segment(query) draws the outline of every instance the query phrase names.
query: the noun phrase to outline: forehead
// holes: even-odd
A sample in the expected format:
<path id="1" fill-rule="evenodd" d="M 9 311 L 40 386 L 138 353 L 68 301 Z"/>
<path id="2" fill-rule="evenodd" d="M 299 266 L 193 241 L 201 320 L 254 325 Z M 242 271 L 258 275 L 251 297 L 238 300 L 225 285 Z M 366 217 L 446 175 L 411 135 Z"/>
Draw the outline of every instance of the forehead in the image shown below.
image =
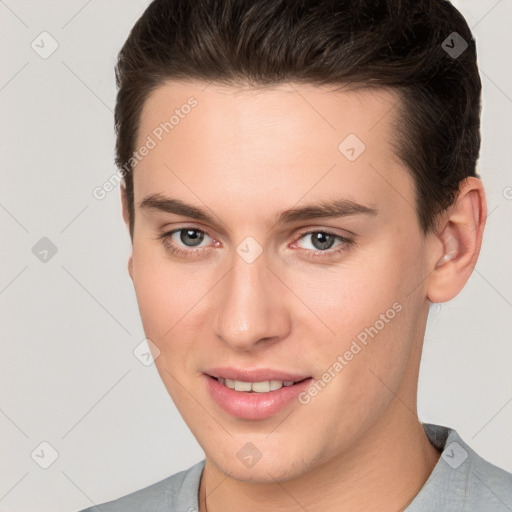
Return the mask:
<path id="1" fill-rule="evenodd" d="M 294 138 L 287 142 L 299 144 L 307 139 L 313 144 L 320 142 L 320 135 L 325 144 L 334 143 L 345 133 L 354 133 L 369 142 L 389 142 L 389 137 L 393 135 L 388 128 L 395 123 L 399 98 L 398 94 L 390 89 L 347 86 L 328 87 L 309 84 L 285 83 L 267 87 L 233 86 L 191 81 L 165 83 L 154 90 L 148 97 L 143 106 L 140 123 L 140 135 L 149 134 L 174 116 L 171 122 L 173 133 L 184 132 L 182 136 L 208 134 L 208 140 L 215 140 L 216 144 L 230 143 L 236 134 L 238 143 L 245 142 L 252 148 L 272 140 L 276 130 L 286 130 L 282 135 L 293 132 Z M 193 132 L 182 126 L 193 124 L 185 121 L 188 117 L 195 119 Z M 190 109 L 188 105 L 193 102 L 195 106 Z M 251 138 L 255 131 L 258 138 Z M 179 123 L 182 129 L 177 130 Z"/>
<path id="2" fill-rule="evenodd" d="M 412 192 L 410 177 L 396 155 L 394 147 L 399 96 L 392 90 L 362 88 L 350 90 L 346 87 L 340 89 L 293 83 L 257 88 L 188 82 L 167 82 L 152 92 L 143 106 L 136 147 L 151 144 L 151 149 L 137 165 L 134 174 L 136 202 L 151 193 L 169 192 L 190 198 L 207 193 L 211 197 L 230 198 L 240 213 L 248 205 L 279 209 L 286 203 L 295 204 L 303 196 L 313 199 L 338 191 L 344 197 L 375 205 L 387 197 L 396 203 L 397 189 L 410 196 Z"/>

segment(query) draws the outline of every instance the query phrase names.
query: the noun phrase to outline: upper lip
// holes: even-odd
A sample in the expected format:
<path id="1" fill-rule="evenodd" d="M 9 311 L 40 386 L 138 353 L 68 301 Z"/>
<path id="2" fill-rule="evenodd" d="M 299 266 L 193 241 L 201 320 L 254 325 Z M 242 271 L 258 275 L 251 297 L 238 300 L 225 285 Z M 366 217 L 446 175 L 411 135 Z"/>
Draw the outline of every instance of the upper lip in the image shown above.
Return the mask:
<path id="1" fill-rule="evenodd" d="M 219 377 L 246 382 L 258 382 L 274 380 L 283 381 L 290 381 L 297 382 L 305 379 L 309 377 L 308 375 L 274 369 L 266 368 L 248 369 L 232 367 L 217 367 L 206 370 L 204 373 L 212 377 L 219 378 Z"/>

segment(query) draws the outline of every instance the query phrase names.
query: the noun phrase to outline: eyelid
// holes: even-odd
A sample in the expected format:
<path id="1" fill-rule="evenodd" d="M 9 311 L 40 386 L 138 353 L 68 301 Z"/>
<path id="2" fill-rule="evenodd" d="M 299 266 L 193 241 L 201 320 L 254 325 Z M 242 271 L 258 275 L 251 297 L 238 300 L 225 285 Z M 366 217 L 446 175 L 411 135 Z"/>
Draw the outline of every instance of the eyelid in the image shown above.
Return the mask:
<path id="1" fill-rule="evenodd" d="M 299 238 L 305 235 L 310 234 L 321 232 L 322 233 L 329 234 L 333 236 L 338 236 L 342 238 L 348 239 L 350 237 L 343 234 L 336 232 L 335 228 L 325 227 L 317 226 L 319 227 L 313 227 L 305 229 L 299 232 L 296 236 Z M 352 232 L 346 231 L 351 236 L 356 237 Z"/>

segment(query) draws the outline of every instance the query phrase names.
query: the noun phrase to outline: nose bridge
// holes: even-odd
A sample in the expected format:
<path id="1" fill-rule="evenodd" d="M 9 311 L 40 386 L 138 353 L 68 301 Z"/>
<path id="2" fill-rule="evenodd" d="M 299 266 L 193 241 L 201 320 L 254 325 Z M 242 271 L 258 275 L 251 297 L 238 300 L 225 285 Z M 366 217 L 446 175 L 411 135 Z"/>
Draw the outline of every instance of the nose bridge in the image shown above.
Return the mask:
<path id="1" fill-rule="evenodd" d="M 217 336 L 232 346 L 241 349 L 249 349 L 263 339 L 279 338 L 284 336 L 289 328 L 289 319 L 283 299 L 276 295 L 275 291 L 276 283 L 272 273 L 267 267 L 267 257 L 262 253 L 253 261 L 247 260 L 238 253 L 234 255 L 231 270 L 223 281 L 222 285 L 219 289 L 220 296 L 217 302 L 215 327 Z"/>

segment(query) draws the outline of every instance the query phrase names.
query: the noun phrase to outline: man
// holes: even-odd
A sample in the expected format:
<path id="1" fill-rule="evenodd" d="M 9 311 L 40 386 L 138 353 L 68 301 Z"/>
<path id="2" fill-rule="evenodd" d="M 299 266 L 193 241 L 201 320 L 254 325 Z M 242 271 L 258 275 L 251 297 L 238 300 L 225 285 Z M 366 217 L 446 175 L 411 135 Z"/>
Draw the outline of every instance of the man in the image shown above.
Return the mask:
<path id="1" fill-rule="evenodd" d="M 335 511 L 511 510 L 512 476 L 481 459 L 451 428 L 420 423 L 416 406 L 417 380 L 429 304 L 448 301 L 461 292 L 477 261 L 486 217 L 485 194 L 475 170 L 479 149 L 480 82 L 474 41 L 465 20 L 449 3 L 440 0 L 350 1 L 244 0 L 155 0 L 138 21 L 120 53 L 117 69 L 116 161 L 125 176 L 120 198 L 133 247 L 128 267 L 136 291 L 142 322 L 160 375 L 172 399 L 205 453 L 205 461 L 151 486 L 87 511 Z"/>

